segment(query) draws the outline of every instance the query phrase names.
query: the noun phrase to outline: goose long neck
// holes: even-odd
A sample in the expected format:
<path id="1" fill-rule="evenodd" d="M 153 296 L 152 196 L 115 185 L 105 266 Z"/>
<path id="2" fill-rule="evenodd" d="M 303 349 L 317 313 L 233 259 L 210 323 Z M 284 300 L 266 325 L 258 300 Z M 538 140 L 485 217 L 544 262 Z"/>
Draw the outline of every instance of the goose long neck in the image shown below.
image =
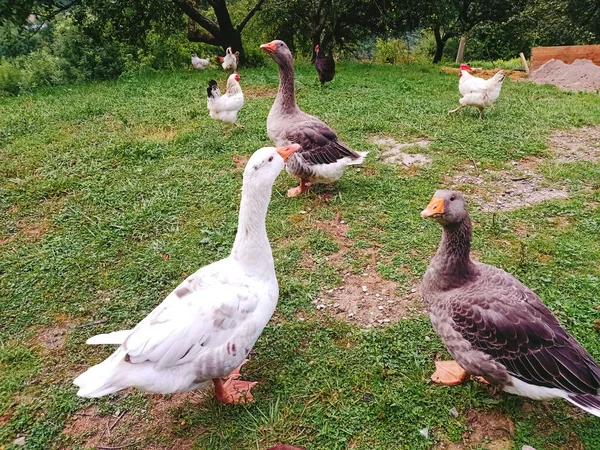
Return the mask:
<path id="1" fill-rule="evenodd" d="M 275 102 L 283 112 L 292 112 L 298 109 L 295 98 L 295 80 L 293 64 L 293 60 L 287 60 L 280 64 L 279 68 L 280 81 L 277 96 Z"/>
<path id="2" fill-rule="evenodd" d="M 271 194 L 271 187 L 259 187 L 253 186 L 249 183 L 244 183 L 239 215 L 238 228 L 231 255 L 242 267 L 246 273 L 255 275 L 265 279 L 274 276 L 274 264 L 270 245 L 267 234 L 265 221 Z"/>
<path id="3" fill-rule="evenodd" d="M 442 240 L 437 252 L 432 261 L 436 275 L 436 281 L 440 284 L 438 287 L 445 289 L 456 287 L 461 285 L 473 277 L 477 270 L 470 258 L 470 252 L 472 236 L 472 224 L 468 217 L 459 224 L 444 226 Z"/>

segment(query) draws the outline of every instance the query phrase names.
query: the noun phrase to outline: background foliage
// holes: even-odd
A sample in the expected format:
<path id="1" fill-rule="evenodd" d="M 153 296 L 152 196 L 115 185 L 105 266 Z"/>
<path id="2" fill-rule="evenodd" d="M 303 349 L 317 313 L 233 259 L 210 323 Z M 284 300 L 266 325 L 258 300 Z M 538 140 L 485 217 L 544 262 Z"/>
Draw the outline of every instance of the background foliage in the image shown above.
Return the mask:
<path id="1" fill-rule="evenodd" d="M 531 47 L 539 45 L 562 45 L 600 43 L 600 4 L 594 0 L 496 0 L 492 1 L 466 0 L 376 0 L 265 0 L 244 31 L 243 44 L 246 65 L 255 66 L 264 63 L 264 56 L 257 48 L 259 44 L 275 38 L 284 39 L 300 59 L 312 57 L 316 42 L 343 58 L 372 59 L 377 62 L 394 64 L 433 58 L 452 62 L 461 35 L 467 35 L 466 60 L 491 60 L 515 58 L 521 51 L 528 55 Z M 30 0 L 18 3 L 0 0 L 0 95 L 15 94 L 27 89 L 66 82 L 115 78 L 131 71 L 188 68 L 190 51 L 195 51 L 206 58 L 223 53 L 220 47 L 187 40 L 202 35 L 197 27 L 190 34 L 189 19 L 173 0 Z M 232 22 L 239 23 L 256 2 L 252 0 L 238 0 L 225 3 Z M 207 0 L 190 0 L 190 4 L 215 23 L 218 19 Z"/>

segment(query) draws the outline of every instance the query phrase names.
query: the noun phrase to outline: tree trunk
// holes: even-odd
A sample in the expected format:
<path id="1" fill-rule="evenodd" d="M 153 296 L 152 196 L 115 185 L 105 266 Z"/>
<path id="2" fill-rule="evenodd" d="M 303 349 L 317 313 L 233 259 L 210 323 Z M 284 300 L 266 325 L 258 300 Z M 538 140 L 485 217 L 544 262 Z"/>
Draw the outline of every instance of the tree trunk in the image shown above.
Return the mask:
<path id="1" fill-rule="evenodd" d="M 436 25 L 433 30 L 436 43 L 436 49 L 433 61 L 434 65 L 435 64 L 439 63 L 441 60 L 443 55 L 443 51 L 445 46 L 445 42 L 442 38 L 439 25 Z"/>
<path id="2" fill-rule="evenodd" d="M 456 35 L 455 33 L 449 32 L 445 32 L 442 36 L 441 31 L 441 26 L 437 24 L 433 27 L 435 41 L 436 39 L 436 49 L 433 61 L 434 65 L 440 62 L 443 56 L 443 53 L 447 40 Z"/>
<path id="3" fill-rule="evenodd" d="M 175 6 L 188 16 L 189 20 L 188 25 L 188 39 L 192 42 L 201 42 L 219 46 L 224 50 L 231 46 L 233 53 L 239 52 L 239 62 L 243 63 L 246 59 L 241 36 L 243 29 L 255 14 L 261 7 L 265 0 L 259 0 L 236 27 L 233 25 L 227 6 L 226 0 L 208 0 L 216 16 L 216 22 L 205 16 L 198 8 L 199 4 L 199 0 L 171 0 Z M 202 29 L 198 29 L 197 25 Z"/>

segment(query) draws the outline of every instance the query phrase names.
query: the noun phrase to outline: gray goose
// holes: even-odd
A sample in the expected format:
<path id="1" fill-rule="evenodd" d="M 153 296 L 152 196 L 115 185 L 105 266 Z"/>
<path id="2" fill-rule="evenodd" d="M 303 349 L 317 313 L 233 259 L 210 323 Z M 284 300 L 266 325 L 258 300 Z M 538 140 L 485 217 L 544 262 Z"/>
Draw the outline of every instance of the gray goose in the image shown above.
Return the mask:
<path id="1" fill-rule="evenodd" d="M 286 169 L 289 174 L 300 178 L 300 186 L 288 190 L 288 196 L 292 197 L 307 191 L 311 183 L 333 183 L 341 177 L 345 168 L 349 165 L 361 164 L 368 152 L 356 152 L 338 140 L 336 133 L 321 120 L 300 110 L 295 101 L 293 56 L 287 46 L 281 39 L 259 46 L 279 65 L 280 82 L 278 92 L 274 103 L 270 110 L 267 120 L 267 132 L 270 139 L 278 146 L 294 144 L 298 144 L 302 147 L 288 159 Z"/>
<path id="2" fill-rule="evenodd" d="M 600 416 L 600 368 L 595 360 L 562 326 L 537 295 L 505 271 L 470 259 L 472 227 L 463 196 L 456 191 L 438 190 L 421 216 L 425 218 L 434 218 L 443 228 L 442 241 L 425 274 L 423 281 L 423 297 L 429 312 L 432 324 L 455 361 L 436 362 L 436 372 L 432 376 L 433 381 L 449 385 L 459 384 L 474 375 L 507 392 L 539 400 L 555 398 L 563 398 L 593 415 Z"/>

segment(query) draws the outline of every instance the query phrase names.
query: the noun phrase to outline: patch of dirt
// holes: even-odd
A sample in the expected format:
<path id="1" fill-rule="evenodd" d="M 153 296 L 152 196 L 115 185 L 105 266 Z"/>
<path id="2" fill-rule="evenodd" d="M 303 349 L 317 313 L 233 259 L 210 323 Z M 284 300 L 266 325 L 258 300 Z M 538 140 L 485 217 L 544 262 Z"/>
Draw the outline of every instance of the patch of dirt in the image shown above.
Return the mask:
<path id="1" fill-rule="evenodd" d="M 17 232 L 0 238 L 0 246 L 5 245 L 17 239 L 19 235 L 24 236 L 28 242 L 36 242 L 47 233 L 51 225 L 51 221 L 48 219 L 43 219 L 40 221 L 32 217 L 22 217 L 17 223 Z"/>
<path id="2" fill-rule="evenodd" d="M 372 248 L 358 249 L 352 248 L 352 242 L 347 236 L 348 225 L 341 220 L 335 220 L 326 222 L 320 222 L 316 227 L 333 236 L 339 247 L 338 251 L 326 258 L 327 262 L 343 272 L 342 284 L 336 288 L 325 290 L 312 302 L 316 304 L 317 310 L 353 324 L 359 324 L 367 327 L 388 325 L 419 313 L 424 313 L 419 286 L 415 284 L 407 295 L 399 295 L 400 286 L 397 282 L 385 279 L 379 274 L 375 268 L 380 257 L 376 249 Z M 361 267 L 362 273 L 354 273 L 348 259 L 355 261 L 365 261 Z M 309 267 L 314 267 L 314 261 L 309 257 Z M 304 255 L 303 260 L 308 258 Z"/>
<path id="3" fill-rule="evenodd" d="M 465 414 L 467 418 L 465 425 L 469 429 L 463 434 L 461 443 L 454 443 L 446 440 L 439 443 L 433 448 L 436 450 L 472 450 L 476 449 L 497 450 L 510 450 L 512 447 L 512 440 L 515 430 L 514 423 L 508 416 L 496 411 L 481 411 L 467 410 Z"/>
<path id="4" fill-rule="evenodd" d="M 239 155 L 241 156 L 233 155 L 232 160 L 235 166 L 235 169 L 242 170 L 242 172 L 245 168 L 248 161 L 250 157 L 245 155 Z"/>
<path id="5" fill-rule="evenodd" d="M 487 70 L 476 68 L 472 68 L 474 69 L 470 72 L 475 76 L 486 79 L 493 77 L 501 68 L 495 69 Z M 527 78 L 527 75 L 525 71 L 515 70 L 509 70 L 503 69 L 507 77 L 511 79 L 511 81 L 516 81 L 521 80 Z M 458 77 L 459 69 L 460 68 L 443 67 L 442 66 L 441 70 L 448 73 L 456 74 Z"/>
<path id="6" fill-rule="evenodd" d="M 156 129 L 147 127 L 143 127 L 139 129 L 136 129 L 135 134 L 141 139 L 147 141 L 169 141 L 173 139 L 177 133 L 176 129 L 171 128 L 165 129 Z"/>
<path id="7" fill-rule="evenodd" d="M 277 88 L 267 87 L 247 87 L 243 89 L 243 93 L 245 98 L 253 98 L 251 99 L 259 98 L 263 98 L 268 97 L 275 98 L 278 90 Z"/>
<path id="8" fill-rule="evenodd" d="M 600 126 L 591 126 L 568 130 L 561 130 L 554 133 L 549 139 L 549 145 L 559 162 L 566 162 L 583 161 L 596 162 L 600 161 Z"/>
<path id="9" fill-rule="evenodd" d="M 416 166 L 422 166 L 429 163 L 433 160 L 428 156 L 423 154 L 413 154 L 401 152 L 403 149 L 408 148 L 417 147 L 425 149 L 429 146 L 430 140 L 424 139 L 409 143 L 400 143 L 393 138 L 389 137 L 374 136 L 370 139 L 373 143 L 384 149 L 381 154 L 384 162 L 397 164 L 405 167 Z"/>
<path id="10" fill-rule="evenodd" d="M 145 415 L 132 414 L 128 411 L 120 412 L 118 416 L 112 415 L 100 416 L 98 406 L 92 405 L 73 414 L 65 425 L 62 433 L 76 442 L 81 442 L 84 448 L 97 448 L 97 446 L 142 448 L 146 450 L 187 450 L 193 448 L 194 438 L 203 433 L 203 429 L 195 429 L 191 436 L 184 439 L 172 436 L 171 430 L 186 423 L 173 417 L 173 411 L 183 407 L 187 402 L 197 403 L 205 397 L 202 392 L 185 393 L 166 395 L 149 395 L 150 407 Z M 164 441 L 166 437 L 169 444 L 165 446 Z"/>
<path id="11" fill-rule="evenodd" d="M 484 212 L 510 211 L 535 204 L 550 199 L 568 199 L 568 193 L 564 186 L 543 186 L 544 177 L 534 171 L 536 163 L 531 160 L 523 160 L 518 162 L 514 161 L 511 169 L 495 171 L 487 169 L 480 172 L 473 166 L 468 166 L 462 173 L 446 180 L 446 184 L 455 189 L 463 190 L 469 193 L 469 197 L 477 203 Z M 470 189 L 465 189 L 464 185 L 471 185 Z"/>
<path id="12" fill-rule="evenodd" d="M 19 232 L 26 236 L 30 241 L 35 241 L 39 240 L 42 236 L 46 234 L 49 229 L 51 225 L 51 221 L 47 219 L 44 219 L 40 222 L 31 220 L 31 218 L 24 218 L 19 221 L 17 225 Z"/>
<path id="13" fill-rule="evenodd" d="M 42 329 L 36 336 L 35 340 L 45 349 L 54 351 L 55 350 L 61 349 L 65 346 L 70 330 L 70 329 L 67 323 L 62 323 L 55 326 Z"/>
<path id="14" fill-rule="evenodd" d="M 530 74 L 530 79 L 538 84 L 553 84 L 565 90 L 576 91 L 595 91 L 600 90 L 600 67 L 589 60 L 581 59 L 576 60 L 571 64 L 567 64 L 560 60 L 551 59 L 539 68 Z"/>

